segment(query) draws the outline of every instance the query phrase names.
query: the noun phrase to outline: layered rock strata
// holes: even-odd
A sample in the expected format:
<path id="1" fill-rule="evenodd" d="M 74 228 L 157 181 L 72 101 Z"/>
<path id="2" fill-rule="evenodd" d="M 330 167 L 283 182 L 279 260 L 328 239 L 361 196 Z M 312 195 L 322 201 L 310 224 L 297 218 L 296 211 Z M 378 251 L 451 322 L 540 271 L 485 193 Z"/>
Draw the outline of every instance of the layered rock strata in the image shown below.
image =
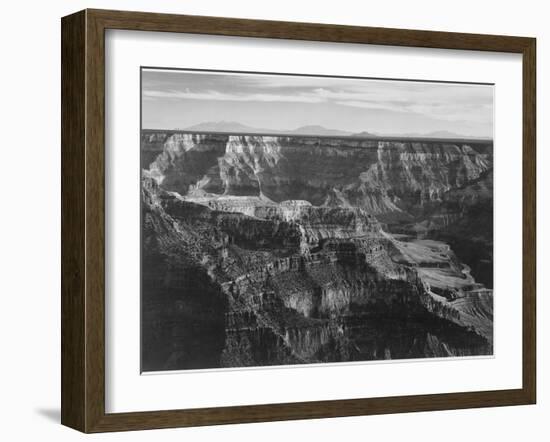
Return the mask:
<path id="1" fill-rule="evenodd" d="M 443 240 L 445 235 L 460 242 L 462 225 L 477 224 L 470 211 L 492 197 L 492 145 L 370 140 L 337 138 L 251 136 L 149 132 L 142 135 L 142 366 L 145 371 L 199 368 L 276 365 L 365 360 L 479 355 L 492 354 L 492 291 L 475 279 L 475 271 Z M 492 244 L 492 232 L 480 232 L 487 248 Z"/>

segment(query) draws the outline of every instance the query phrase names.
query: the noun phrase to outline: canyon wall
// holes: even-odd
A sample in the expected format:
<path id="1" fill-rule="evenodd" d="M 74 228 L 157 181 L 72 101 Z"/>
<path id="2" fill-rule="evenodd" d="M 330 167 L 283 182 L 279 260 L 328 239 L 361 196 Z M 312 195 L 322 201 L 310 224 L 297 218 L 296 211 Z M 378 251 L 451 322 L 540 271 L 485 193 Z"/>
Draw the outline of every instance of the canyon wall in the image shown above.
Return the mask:
<path id="1" fill-rule="evenodd" d="M 469 211 L 492 197 L 492 144 L 473 145 L 442 142 L 416 142 L 331 138 L 147 132 L 142 135 L 142 277 L 143 319 L 142 366 L 145 371 L 178 369 L 224 367 L 487 354 L 492 354 L 492 291 L 475 280 L 475 268 L 466 265 L 442 240 L 425 241 L 426 235 L 455 236 L 459 242 L 462 225 L 477 224 Z"/>
<path id="2" fill-rule="evenodd" d="M 469 144 L 437 141 L 407 142 L 345 138 L 265 136 L 255 135 L 249 136 L 175 133 L 163 138 L 164 144 L 158 142 L 159 135 L 148 134 L 142 136 L 142 151 L 159 153 L 155 159 L 146 166 L 166 190 L 175 191 L 182 195 L 207 193 L 264 197 L 276 202 L 291 200 L 307 200 L 313 205 L 364 207 L 370 214 L 386 216 L 393 213 L 399 218 L 407 219 L 427 212 L 433 204 L 441 203 L 452 192 L 456 193 L 492 170 L 492 142 Z M 472 193 L 470 198 L 475 198 L 478 193 Z M 155 155 L 143 155 L 149 159 Z"/>

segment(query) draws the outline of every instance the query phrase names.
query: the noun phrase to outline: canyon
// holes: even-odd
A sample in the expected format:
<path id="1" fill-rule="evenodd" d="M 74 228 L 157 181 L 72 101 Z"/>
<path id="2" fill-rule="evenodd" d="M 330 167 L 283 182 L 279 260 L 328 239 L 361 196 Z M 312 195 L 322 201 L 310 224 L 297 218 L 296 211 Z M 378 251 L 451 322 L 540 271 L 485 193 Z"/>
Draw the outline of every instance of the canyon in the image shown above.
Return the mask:
<path id="1" fill-rule="evenodd" d="M 234 134 L 144 130 L 141 135 L 142 201 L 142 371 L 153 371 L 443 357 L 491 355 L 493 351 L 492 241 L 493 143 L 489 140 L 449 140 L 287 135 Z"/>

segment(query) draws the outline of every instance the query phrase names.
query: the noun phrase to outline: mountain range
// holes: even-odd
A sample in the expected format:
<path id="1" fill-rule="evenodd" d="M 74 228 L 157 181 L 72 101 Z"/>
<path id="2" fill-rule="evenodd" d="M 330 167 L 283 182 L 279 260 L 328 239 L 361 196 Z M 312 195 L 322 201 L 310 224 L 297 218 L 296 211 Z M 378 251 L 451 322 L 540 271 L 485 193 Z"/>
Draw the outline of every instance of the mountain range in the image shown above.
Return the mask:
<path id="1" fill-rule="evenodd" d="M 212 121 L 210 122 L 205 122 L 183 128 L 180 130 L 203 132 L 232 133 L 271 134 L 305 135 L 328 136 L 341 136 L 368 137 L 386 137 L 427 138 L 460 139 L 470 138 L 491 139 L 487 137 L 472 137 L 471 135 L 461 134 L 445 130 L 441 130 L 424 133 L 386 133 L 382 134 L 366 131 L 356 132 L 327 128 L 320 125 L 307 125 L 288 130 L 261 128 L 249 126 L 238 122 L 230 121 Z"/>
<path id="2" fill-rule="evenodd" d="M 334 129 L 329 129 L 319 125 L 310 125 L 302 126 L 292 130 L 282 130 L 262 128 L 253 127 L 236 122 L 228 121 L 217 121 L 213 122 L 205 122 L 184 128 L 188 131 L 220 132 L 225 133 L 229 132 L 242 133 L 256 133 L 260 134 L 265 133 L 304 135 L 339 136 L 347 136 L 352 135 L 352 132 Z"/>

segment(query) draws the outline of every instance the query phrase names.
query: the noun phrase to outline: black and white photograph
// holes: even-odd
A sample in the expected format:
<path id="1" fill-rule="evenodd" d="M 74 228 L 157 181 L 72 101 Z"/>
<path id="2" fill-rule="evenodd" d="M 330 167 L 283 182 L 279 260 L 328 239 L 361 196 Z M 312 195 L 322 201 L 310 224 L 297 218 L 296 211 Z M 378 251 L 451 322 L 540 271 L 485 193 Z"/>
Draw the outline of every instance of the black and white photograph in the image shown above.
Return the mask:
<path id="1" fill-rule="evenodd" d="M 171 371 L 419 359 L 493 356 L 493 164 L 494 84 L 482 83 L 457 83 L 418 79 L 393 79 L 154 68 L 141 68 L 141 373 Z"/>

